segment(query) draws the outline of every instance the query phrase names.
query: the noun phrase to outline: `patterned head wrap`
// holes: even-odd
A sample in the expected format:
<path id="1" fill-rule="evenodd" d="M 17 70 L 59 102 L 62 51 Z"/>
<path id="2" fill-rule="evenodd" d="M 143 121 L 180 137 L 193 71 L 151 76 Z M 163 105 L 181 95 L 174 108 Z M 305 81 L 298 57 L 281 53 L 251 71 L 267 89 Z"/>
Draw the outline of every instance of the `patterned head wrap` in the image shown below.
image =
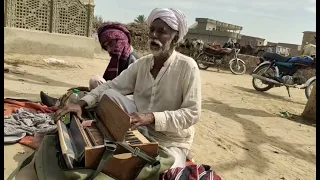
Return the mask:
<path id="1" fill-rule="evenodd" d="M 125 62 L 128 60 L 131 52 L 131 38 L 130 33 L 122 24 L 116 23 L 104 23 L 98 30 L 98 36 L 101 47 L 106 50 L 104 46 L 105 43 L 116 39 L 116 43 L 115 47 L 112 52 L 109 52 L 111 59 L 109 64 L 105 72 L 103 77 L 107 80 L 111 80 L 120 74 L 123 70 L 127 68 L 128 67 L 120 67 L 119 64 L 129 64 Z"/>

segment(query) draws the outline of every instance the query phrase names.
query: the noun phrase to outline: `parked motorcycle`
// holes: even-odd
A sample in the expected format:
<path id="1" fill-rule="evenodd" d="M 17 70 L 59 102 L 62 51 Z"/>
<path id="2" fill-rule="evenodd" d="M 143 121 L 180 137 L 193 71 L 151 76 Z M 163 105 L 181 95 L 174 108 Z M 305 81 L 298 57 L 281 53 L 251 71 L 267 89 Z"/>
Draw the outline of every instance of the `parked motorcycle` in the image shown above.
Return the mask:
<path id="1" fill-rule="evenodd" d="M 229 67 L 231 72 L 236 75 L 241 75 L 245 73 L 246 71 L 246 67 L 245 62 L 237 57 L 238 53 L 239 53 L 240 49 L 226 49 L 222 48 L 218 49 L 210 48 L 205 48 L 203 51 L 202 49 L 196 58 L 195 58 L 198 65 L 199 69 L 205 70 L 212 66 L 216 65 L 219 72 L 219 67 L 224 64 L 227 63 L 222 59 L 226 56 L 229 55 L 234 54 L 234 58 L 232 58 L 229 62 Z"/>
<path id="2" fill-rule="evenodd" d="M 308 99 L 310 95 L 312 88 L 316 81 L 316 76 L 310 78 L 306 81 L 301 77 L 297 76 L 296 73 L 299 70 L 307 68 L 316 68 L 316 60 L 315 56 L 311 57 L 309 56 L 289 57 L 285 57 L 275 53 L 271 53 L 265 52 L 262 56 L 258 58 L 258 65 L 251 74 L 253 78 L 252 83 L 253 87 L 258 91 L 264 92 L 274 87 L 278 87 L 285 86 L 288 92 L 289 97 L 291 97 L 289 88 L 294 88 L 305 89 L 305 94 Z M 260 80 L 265 87 L 261 87 L 257 84 Z"/>

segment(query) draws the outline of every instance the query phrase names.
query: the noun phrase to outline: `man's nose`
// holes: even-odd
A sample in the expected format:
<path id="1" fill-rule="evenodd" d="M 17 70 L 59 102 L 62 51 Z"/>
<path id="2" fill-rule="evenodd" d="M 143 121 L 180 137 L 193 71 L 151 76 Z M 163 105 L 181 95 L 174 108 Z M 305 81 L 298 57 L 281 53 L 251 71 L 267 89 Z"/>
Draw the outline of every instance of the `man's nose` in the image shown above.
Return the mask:
<path id="1" fill-rule="evenodd" d="M 149 33 L 149 38 L 152 39 L 157 39 L 157 35 L 156 31 L 153 31 Z"/>

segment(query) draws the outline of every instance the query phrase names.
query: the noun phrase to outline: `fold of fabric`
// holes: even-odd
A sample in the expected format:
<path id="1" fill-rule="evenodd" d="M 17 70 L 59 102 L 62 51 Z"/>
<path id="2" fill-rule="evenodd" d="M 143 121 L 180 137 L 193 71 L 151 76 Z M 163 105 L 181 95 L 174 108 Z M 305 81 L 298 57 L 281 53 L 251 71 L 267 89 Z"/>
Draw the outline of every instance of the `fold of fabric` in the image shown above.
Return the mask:
<path id="1" fill-rule="evenodd" d="M 184 180 L 188 179 L 193 180 L 193 179 L 198 180 L 221 180 L 221 179 L 213 170 L 212 171 L 210 166 L 201 164 L 192 164 L 182 168 L 172 168 L 165 172 L 162 177 L 162 180 Z"/>
<path id="2" fill-rule="evenodd" d="M 33 113 L 53 113 L 59 108 L 55 107 L 49 107 L 42 105 L 39 103 L 26 100 L 5 99 L 4 99 L 4 116 L 8 116 L 16 112 L 17 112 L 18 109 L 23 108 L 23 109 Z"/>

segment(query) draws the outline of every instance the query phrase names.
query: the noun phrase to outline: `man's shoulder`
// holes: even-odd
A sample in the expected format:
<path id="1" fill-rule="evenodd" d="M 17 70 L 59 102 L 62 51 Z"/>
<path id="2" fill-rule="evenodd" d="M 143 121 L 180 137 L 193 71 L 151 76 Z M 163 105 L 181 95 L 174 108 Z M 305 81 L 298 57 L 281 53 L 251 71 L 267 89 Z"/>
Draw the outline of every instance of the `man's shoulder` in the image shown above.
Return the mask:
<path id="1" fill-rule="evenodd" d="M 198 68 L 198 66 L 195 60 L 192 58 L 181 53 L 177 52 L 177 57 L 178 63 L 182 63 L 185 64 L 190 68 Z"/>
<path id="2" fill-rule="evenodd" d="M 144 64 L 149 61 L 152 60 L 152 56 L 153 58 L 152 54 L 148 54 L 148 55 L 143 56 L 138 59 L 137 59 L 135 63 L 137 63 L 141 65 L 142 64 Z"/>
<path id="3" fill-rule="evenodd" d="M 304 50 L 305 49 L 313 47 L 315 48 L 317 46 L 313 44 L 308 44 L 304 46 Z"/>

